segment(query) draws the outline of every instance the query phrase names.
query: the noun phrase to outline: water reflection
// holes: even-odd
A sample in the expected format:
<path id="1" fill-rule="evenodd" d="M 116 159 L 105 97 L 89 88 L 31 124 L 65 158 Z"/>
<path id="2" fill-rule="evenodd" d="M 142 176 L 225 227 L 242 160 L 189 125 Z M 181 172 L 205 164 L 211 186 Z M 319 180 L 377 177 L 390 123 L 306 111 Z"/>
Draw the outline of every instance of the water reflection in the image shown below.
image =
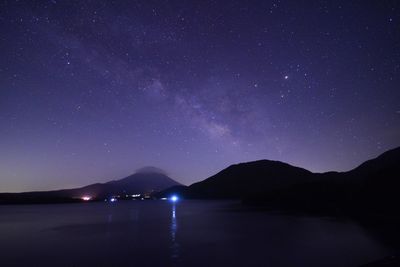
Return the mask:
<path id="1" fill-rule="evenodd" d="M 108 213 L 108 217 L 107 220 L 110 225 L 113 221 L 113 215 L 111 212 L 109 215 Z"/>
<path id="2" fill-rule="evenodd" d="M 179 245 L 176 238 L 177 231 L 178 227 L 176 213 L 176 203 L 173 203 L 172 206 L 172 213 L 170 230 L 171 238 L 171 258 L 174 264 L 178 259 L 179 257 Z"/>
<path id="3" fill-rule="evenodd" d="M 130 220 L 132 221 L 136 221 L 136 223 L 139 219 L 139 214 L 138 210 L 134 209 L 135 210 L 131 210 L 130 213 Z"/>
<path id="4" fill-rule="evenodd" d="M 30 266 L 53 267 L 55 262 L 64 262 L 66 266 L 130 266 L 134 260 L 134 266 L 210 266 L 285 266 L 308 267 L 361 266 L 377 259 L 396 254 L 399 245 L 400 235 L 395 223 L 390 227 L 372 222 L 364 227 L 377 226 L 376 235 L 372 236 L 357 224 L 349 220 L 338 220 L 304 216 L 300 217 L 249 210 L 229 212 L 230 202 L 198 201 L 180 201 L 176 203 L 156 201 L 132 201 L 110 206 L 102 203 L 91 203 L 87 205 L 68 204 L 56 205 L 0 206 L 0 266 Z M 378 237 L 382 235 L 394 237 L 392 241 L 384 245 Z M 48 252 L 46 257 L 39 257 L 42 251 Z M 384 234 L 379 229 L 386 229 Z M 149 255 L 160 255 L 155 258 Z"/>

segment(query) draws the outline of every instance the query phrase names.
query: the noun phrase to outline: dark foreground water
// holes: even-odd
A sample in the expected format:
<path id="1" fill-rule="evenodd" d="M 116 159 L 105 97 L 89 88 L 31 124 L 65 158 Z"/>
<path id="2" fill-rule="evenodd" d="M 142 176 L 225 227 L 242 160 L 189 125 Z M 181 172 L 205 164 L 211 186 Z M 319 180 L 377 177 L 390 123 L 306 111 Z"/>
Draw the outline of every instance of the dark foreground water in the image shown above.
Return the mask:
<path id="1" fill-rule="evenodd" d="M 386 247 L 373 237 L 362 227 L 352 221 L 342 221 L 326 218 L 298 217 L 272 214 L 254 211 L 239 211 L 231 208 L 236 205 L 231 202 L 199 201 L 182 201 L 175 204 L 165 201 L 127 201 L 116 203 L 96 203 L 49 205 L 0 206 L 0 266 L 272 266 L 308 266 L 357 266 L 393 253 L 390 248 Z"/>

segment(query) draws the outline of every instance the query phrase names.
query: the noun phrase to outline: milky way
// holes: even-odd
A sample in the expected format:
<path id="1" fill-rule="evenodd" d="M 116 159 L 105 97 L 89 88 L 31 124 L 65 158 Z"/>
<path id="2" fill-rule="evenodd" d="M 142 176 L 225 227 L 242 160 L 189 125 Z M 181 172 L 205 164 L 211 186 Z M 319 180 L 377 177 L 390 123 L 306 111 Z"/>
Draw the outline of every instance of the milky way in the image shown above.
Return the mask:
<path id="1" fill-rule="evenodd" d="M 260 159 L 280 160 L 315 171 L 349 170 L 364 161 L 400 144 L 400 5 L 397 1 L 291 1 L 155 1 L 0 1 L 0 191 L 21 191 L 71 187 L 125 177 L 141 167 L 151 165 L 164 169 L 172 177 L 185 184 L 191 184 L 235 163 Z"/>

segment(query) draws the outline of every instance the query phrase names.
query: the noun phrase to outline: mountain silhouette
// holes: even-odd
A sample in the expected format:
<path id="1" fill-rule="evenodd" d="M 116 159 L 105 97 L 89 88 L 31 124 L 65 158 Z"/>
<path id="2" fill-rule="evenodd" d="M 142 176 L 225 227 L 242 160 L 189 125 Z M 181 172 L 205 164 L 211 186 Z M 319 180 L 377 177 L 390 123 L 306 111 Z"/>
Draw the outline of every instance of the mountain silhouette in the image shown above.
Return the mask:
<path id="1" fill-rule="evenodd" d="M 113 195 L 126 195 L 150 193 L 161 191 L 173 186 L 177 186 L 181 184 L 166 175 L 164 171 L 153 167 L 148 167 L 138 170 L 137 172 L 125 178 L 104 183 L 99 183 L 93 184 L 79 188 L 48 191 L 29 192 L 21 193 L 0 193 L 0 203 L 27 202 L 63 202 L 68 200 L 79 199 L 84 196 L 89 196 L 94 199 L 102 199 L 107 198 Z"/>
<path id="2" fill-rule="evenodd" d="M 105 183 L 100 183 L 91 185 L 76 189 L 65 190 L 61 191 L 64 192 L 70 197 L 79 197 L 83 195 L 90 195 L 94 197 L 100 198 L 105 197 L 110 195 L 131 194 L 147 193 L 156 191 L 160 191 L 173 186 L 180 185 L 180 184 L 162 173 L 146 171 L 147 172 L 137 172 L 125 178 L 118 180 L 112 181 Z"/>
<path id="3" fill-rule="evenodd" d="M 346 172 L 313 173 L 304 169 L 292 166 L 288 164 L 276 161 L 263 160 L 233 165 L 214 175 L 209 178 L 186 187 L 181 186 L 167 189 L 159 195 L 166 196 L 173 194 L 179 194 L 187 198 L 233 198 L 242 199 L 245 204 L 266 204 L 282 208 L 314 210 L 347 211 L 364 213 L 379 212 L 389 213 L 396 208 L 395 203 L 400 203 L 400 195 L 398 191 L 400 184 L 400 147 L 386 152 L 374 159 L 365 162 L 353 170 Z"/>
<path id="4" fill-rule="evenodd" d="M 251 162 L 235 164 L 204 180 L 193 184 L 189 186 L 180 186 L 167 189 L 159 194 L 160 197 L 165 197 L 172 194 L 178 194 L 188 198 L 242 198 L 262 194 L 271 191 L 289 187 L 293 185 L 314 181 L 318 176 L 307 170 L 302 168 L 293 166 L 284 162 L 267 160 L 260 160 Z"/>
<path id="5" fill-rule="evenodd" d="M 283 162 L 266 160 L 261 160 L 252 162 L 244 163 L 233 165 L 227 168 L 205 180 L 194 184 L 187 188 L 189 194 L 200 197 L 215 198 L 235 198 L 244 196 L 249 194 L 260 193 L 268 190 L 277 189 L 311 180 L 311 172 L 301 168 L 292 166 Z"/>
<path id="6" fill-rule="evenodd" d="M 382 211 L 389 212 L 394 210 L 392 209 L 397 209 L 397 203 L 400 203 L 400 196 L 399 192 L 400 184 L 400 147 L 386 152 L 374 159 L 366 162 L 348 173 L 348 180 L 353 181 L 353 191 L 356 192 L 357 199 L 356 203 L 361 204 L 366 208 L 375 211 Z"/>
<path id="7" fill-rule="evenodd" d="M 400 201 L 400 194 L 398 194 L 400 171 L 400 147 L 386 152 L 374 159 L 366 161 L 356 168 L 347 172 L 336 172 L 316 173 L 278 161 L 264 160 L 237 164 L 233 165 L 206 179 L 188 186 L 184 186 L 168 177 L 163 170 L 152 167 L 147 167 L 140 169 L 134 174 L 122 179 L 108 182 L 94 184 L 79 188 L 39 192 L 15 193 L 6 193 L 0 194 L 0 203 L 39 202 L 58 202 L 70 201 L 87 195 L 99 199 L 114 195 L 137 194 L 141 193 L 158 192 L 157 196 L 162 197 L 178 194 L 185 198 L 240 199 L 245 203 L 275 206 L 281 208 L 334 211 L 346 212 L 347 211 L 365 213 L 365 212 L 388 213 L 392 211 Z"/>
<path id="8" fill-rule="evenodd" d="M 296 185 L 262 195 L 254 195 L 244 200 L 255 203 L 265 202 L 280 207 L 287 207 L 295 209 L 304 209 L 345 213 L 374 214 L 393 214 L 393 211 L 397 209 L 397 205 L 400 201 L 400 195 L 397 193 L 400 185 L 400 147 L 386 152 L 374 159 L 365 162 L 356 168 L 348 172 L 336 173 L 316 174 L 319 178 L 313 181 Z"/>

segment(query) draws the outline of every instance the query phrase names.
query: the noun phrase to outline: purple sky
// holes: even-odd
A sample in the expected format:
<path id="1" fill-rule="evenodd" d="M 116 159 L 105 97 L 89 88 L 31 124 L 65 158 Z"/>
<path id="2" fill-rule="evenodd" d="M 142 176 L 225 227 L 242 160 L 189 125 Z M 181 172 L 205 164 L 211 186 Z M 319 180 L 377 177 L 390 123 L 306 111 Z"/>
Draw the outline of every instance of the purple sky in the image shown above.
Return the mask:
<path id="1" fill-rule="evenodd" d="M 171 177 L 186 185 L 201 180 L 234 163 L 266 158 L 283 161 L 315 171 L 348 170 L 364 161 L 400 144 L 400 2 L 393 1 L 271 1 L 137 1 L 52 1 L 0 1 L 0 191 L 41 190 L 79 186 L 125 177 L 141 167 L 150 165 L 164 169 Z"/>

